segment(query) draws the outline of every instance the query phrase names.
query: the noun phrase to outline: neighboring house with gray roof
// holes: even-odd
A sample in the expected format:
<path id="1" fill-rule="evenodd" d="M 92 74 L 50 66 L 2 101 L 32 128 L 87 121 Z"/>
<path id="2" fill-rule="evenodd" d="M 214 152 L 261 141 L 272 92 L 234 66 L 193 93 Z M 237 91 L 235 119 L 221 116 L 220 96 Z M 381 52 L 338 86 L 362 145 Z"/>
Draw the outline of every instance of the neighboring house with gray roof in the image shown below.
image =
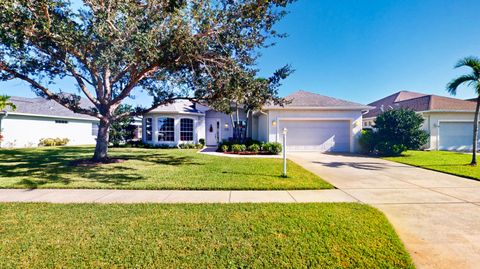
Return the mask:
<path id="1" fill-rule="evenodd" d="M 41 138 L 68 138 L 70 141 L 68 145 L 78 145 L 95 144 L 98 127 L 98 119 L 87 115 L 79 114 L 75 113 L 52 100 L 48 100 L 40 97 L 35 98 L 15 97 L 11 97 L 10 101 L 17 107 L 15 111 L 8 109 L 4 111 L 0 111 L 0 127 L 4 138 L 0 145 L 3 147 L 37 147 Z M 81 99 L 81 106 L 87 108 L 92 105 L 85 99 Z"/>
<path id="2" fill-rule="evenodd" d="M 336 152 L 353 152 L 359 150 L 357 141 L 362 129 L 362 114 L 372 108 L 361 104 L 325 96 L 305 91 L 298 91 L 286 97 L 290 102 L 284 106 L 266 106 L 247 117 L 245 111 L 241 110 L 238 115 L 241 131 L 246 137 L 265 142 L 282 142 L 282 130 L 287 127 L 287 150 L 331 151 Z M 233 126 L 236 122 L 237 115 L 229 115 L 214 110 L 206 106 L 184 100 L 153 109 L 144 115 L 143 124 L 143 142 L 158 145 L 177 145 L 181 143 L 197 143 L 201 139 L 205 139 L 208 146 L 215 146 L 223 140 L 230 140 L 233 136 Z"/>
<path id="3" fill-rule="evenodd" d="M 405 108 L 413 110 L 420 114 L 424 117 L 425 121 L 422 128 L 429 133 L 430 137 L 426 148 L 432 150 L 443 150 L 470 151 L 472 147 L 473 133 L 473 122 L 476 103 L 470 100 L 466 100 L 429 94 L 405 91 L 401 91 L 368 104 L 375 107 L 363 116 L 363 122 L 364 128 L 372 128 L 376 117 L 384 111 L 399 108 Z"/>

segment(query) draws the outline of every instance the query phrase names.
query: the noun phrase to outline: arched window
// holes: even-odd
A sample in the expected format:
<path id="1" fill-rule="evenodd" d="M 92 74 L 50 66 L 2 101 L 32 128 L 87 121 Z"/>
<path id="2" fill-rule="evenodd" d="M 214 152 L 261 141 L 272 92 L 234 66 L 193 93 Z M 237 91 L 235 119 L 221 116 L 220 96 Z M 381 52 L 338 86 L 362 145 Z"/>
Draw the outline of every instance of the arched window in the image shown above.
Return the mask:
<path id="1" fill-rule="evenodd" d="M 180 140 L 183 141 L 193 141 L 193 119 L 183 118 L 180 120 Z"/>
<path id="2" fill-rule="evenodd" d="M 158 118 L 158 141 L 165 141 L 170 142 L 175 141 L 174 128 L 174 120 L 175 119 L 171 118 L 161 117 L 163 118 Z"/>

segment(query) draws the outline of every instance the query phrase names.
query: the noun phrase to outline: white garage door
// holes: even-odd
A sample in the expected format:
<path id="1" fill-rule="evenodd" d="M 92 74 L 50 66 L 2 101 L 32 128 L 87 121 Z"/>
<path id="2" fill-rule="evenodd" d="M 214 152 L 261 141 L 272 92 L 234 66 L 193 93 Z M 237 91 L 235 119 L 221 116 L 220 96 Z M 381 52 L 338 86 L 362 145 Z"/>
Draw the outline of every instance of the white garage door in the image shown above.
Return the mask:
<path id="1" fill-rule="evenodd" d="M 326 152 L 350 152 L 350 121 L 328 121 L 306 120 L 281 120 L 279 126 L 280 132 L 284 128 L 288 128 L 287 141 L 287 150 L 312 150 Z"/>
<path id="2" fill-rule="evenodd" d="M 468 151 L 472 149 L 473 129 L 473 123 L 463 122 L 441 122 L 439 130 L 439 149 L 442 150 Z"/>

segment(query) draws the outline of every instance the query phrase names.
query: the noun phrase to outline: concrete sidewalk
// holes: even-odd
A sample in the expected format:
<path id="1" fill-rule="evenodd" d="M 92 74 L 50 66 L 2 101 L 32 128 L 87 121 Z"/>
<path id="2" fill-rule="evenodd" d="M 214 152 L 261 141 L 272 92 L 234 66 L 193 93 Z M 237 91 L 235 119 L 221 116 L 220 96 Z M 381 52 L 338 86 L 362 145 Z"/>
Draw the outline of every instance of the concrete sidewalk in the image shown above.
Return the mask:
<path id="1" fill-rule="evenodd" d="M 316 202 L 357 202 L 358 200 L 340 190 L 300 190 L 278 191 L 192 191 L 170 190 L 106 190 L 84 189 L 36 189 L 32 190 L 18 189 L 0 189 L 0 202 L 38 202 L 61 203 L 271 203 L 293 203 Z"/>

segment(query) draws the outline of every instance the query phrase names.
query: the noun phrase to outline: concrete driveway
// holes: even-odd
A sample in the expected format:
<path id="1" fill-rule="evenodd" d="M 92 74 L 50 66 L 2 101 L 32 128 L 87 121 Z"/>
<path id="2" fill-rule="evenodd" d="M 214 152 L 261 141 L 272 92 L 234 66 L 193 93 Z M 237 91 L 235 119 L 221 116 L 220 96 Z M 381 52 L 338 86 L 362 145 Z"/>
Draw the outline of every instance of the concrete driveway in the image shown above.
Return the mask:
<path id="1" fill-rule="evenodd" d="M 316 174 L 359 201 L 372 205 L 384 212 L 397 231 L 418 268 L 480 268 L 480 182 L 379 159 L 375 158 L 347 155 L 324 154 L 313 152 L 296 152 L 288 154 L 290 159 Z"/>

